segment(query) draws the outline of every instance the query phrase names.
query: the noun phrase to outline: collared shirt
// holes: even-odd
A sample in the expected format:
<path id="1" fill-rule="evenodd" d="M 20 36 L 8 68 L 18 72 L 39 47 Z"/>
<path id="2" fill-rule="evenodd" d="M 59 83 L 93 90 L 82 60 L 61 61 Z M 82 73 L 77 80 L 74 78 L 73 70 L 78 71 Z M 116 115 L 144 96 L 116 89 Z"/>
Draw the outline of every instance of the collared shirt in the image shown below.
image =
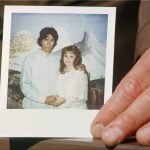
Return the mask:
<path id="1" fill-rule="evenodd" d="M 24 92 L 25 97 L 23 100 L 22 104 L 23 108 L 53 108 L 54 106 L 44 104 L 45 100 L 47 96 L 56 95 L 56 86 L 57 78 L 59 70 L 59 66 L 60 54 L 56 52 L 52 52 L 49 54 L 46 53 L 40 49 L 26 57 L 23 64 L 22 68 L 21 77 L 21 87 L 23 94 Z"/>

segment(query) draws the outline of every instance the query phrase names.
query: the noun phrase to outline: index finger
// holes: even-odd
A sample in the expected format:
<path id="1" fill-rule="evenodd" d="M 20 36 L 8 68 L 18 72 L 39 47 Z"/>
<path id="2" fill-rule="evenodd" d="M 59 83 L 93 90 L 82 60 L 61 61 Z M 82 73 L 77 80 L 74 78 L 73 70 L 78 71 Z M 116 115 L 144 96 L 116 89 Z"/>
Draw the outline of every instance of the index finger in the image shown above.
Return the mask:
<path id="1" fill-rule="evenodd" d="M 147 88 L 150 84 L 149 78 L 150 74 L 150 69 L 149 65 L 150 61 L 150 47 L 146 52 L 136 64 L 132 69 L 120 83 L 117 87 L 113 94 L 107 102 L 101 109 L 94 120 L 91 126 L 91 132 L 94 137 L 101 137 L 101 134 L 103 127 L 110 123 L 113 120 L 129 106 L 143 90 Z"/>

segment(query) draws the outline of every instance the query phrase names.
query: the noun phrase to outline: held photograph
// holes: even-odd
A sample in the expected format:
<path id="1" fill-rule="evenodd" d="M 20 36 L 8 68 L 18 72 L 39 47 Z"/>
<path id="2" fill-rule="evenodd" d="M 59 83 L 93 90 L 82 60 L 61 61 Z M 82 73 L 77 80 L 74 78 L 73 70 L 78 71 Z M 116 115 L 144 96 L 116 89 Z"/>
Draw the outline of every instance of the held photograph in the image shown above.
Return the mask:
<path id="1" fill-rule="evenodd" d="M 111 95 L 112 91 L 114 44 L 115 20 L 115 13 L 116 9 L 113 7 L 89 7 L 55 6 L 5 6 L 4 17 L 3 40 L 2 56 L 1 75 L 1 91 L 0 110 L 5 110 L 4 113 L 9 114 L 16 114 L 16 118 L 29 117 L 26 121 L 30 121 L 31 126 L 30 129 L 32 129 L 33 119 L 36 114 L 40 114 L 34 121 L 38 123 L 41 119 L 46 124 L 46 129 L 43 130 L 42 136 L 75 137 L 81 136 L 81 126 L 79 129 L 75 128 L 77 132 L 70 133 L 71 127 L 67 124 L 71 121 L 67 119 L 79 116 L 71 122 L 86 127 L 83 136 L 90 136 L 89 126 L 93 116 L 103 105 Z M 40 130 L 38 125 L 32 132 L 26 132 L 27 136 L 41 136 L 41 131 L 44 127 L 43 125 Z M 63 125 L 64 131 L 57 133 L 60 129 L 59 124 L 61 121 L 56 117 L 63 117 L 65 122 Z M 8 136 L 22 136 L 25 131 L 20 132 L 21 128 L 15 131 L 16 133 Z M 42 115 L 46 114 L 45 119 L 43 119 Z M 56 132 L 52 131 L 54 125 Z M 82 122 L 82 116 L 86 120 Z M 3 118 L 2 112 L 0 116 Z M 69 131 L 65 131 L 70 127 Z M 47 119 L 52 118 L 51 121 Z"/>

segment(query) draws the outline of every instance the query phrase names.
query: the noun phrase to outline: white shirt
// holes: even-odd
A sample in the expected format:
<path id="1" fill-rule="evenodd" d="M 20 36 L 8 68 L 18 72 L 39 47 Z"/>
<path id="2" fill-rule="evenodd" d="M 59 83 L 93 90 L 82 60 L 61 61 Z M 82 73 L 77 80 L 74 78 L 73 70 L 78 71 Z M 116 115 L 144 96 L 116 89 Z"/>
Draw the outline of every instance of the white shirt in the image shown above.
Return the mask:
<path id="1" fill-rule="evenodd" d="M 82 71 L 77 70 L 73 70 L 64 74 L 60 74 L 58 75 L 57 86 L 57 92 L 58 96 L 59 96 L 66 99 L 66 102 L 58 107 L 59 108 L 70 108 L 85 109 L 87 108 L 86 101 L 87 101 L 88 89 L 88 83 L 87 74 L 86 74 Z"/>
<path id="2" fill-rule="evenodd" d="M 47 96 L 56 95 L 56 84 L 58 75 L 59 67 L 59 63 L 60 57 L 59 53 L 55 52 L 52 52 L 49 54 L 46 53 L 40 49 L 39 50 L 31 54 L 25 58 L 22 69 L 21 76 L 21 87 L 22 91 L 25 96 L 22 103 L 23 108 L 54 108 L 54 106 L 44 104 L 45 100 Z"/>

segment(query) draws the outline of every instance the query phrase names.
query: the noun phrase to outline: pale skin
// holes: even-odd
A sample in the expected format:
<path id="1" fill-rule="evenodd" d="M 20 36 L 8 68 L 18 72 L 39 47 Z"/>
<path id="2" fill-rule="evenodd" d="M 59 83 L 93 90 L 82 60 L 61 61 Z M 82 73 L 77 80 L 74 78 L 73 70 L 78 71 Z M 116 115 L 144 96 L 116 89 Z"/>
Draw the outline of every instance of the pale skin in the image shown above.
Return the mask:
<path id="1" fill-rule="evenodd" d="M 120 83 L 110 98 L 107 102 L 102 108 L 97 115 L 93 121 L 91 127 L 91 132 L 94 138 L 101 138 L 106 145 L 110 146 L 114 146 L 119 143 L 123 141 L 130 136 L 135 134 L 136 136 L 137 141 L 142 145 L 146 145 L 150 146 L 150 47 L 146 52 L 135 65 Z"/>
<path id="2" fill-rule="evenodd" d="M 69 51 L 65 53 L 67 54 L 64 55 L 63 61 L 64 59 L 65 68 L 65 72 L 68 72 L 73 70 L 74 69 L 74 65 L 73 64 L 76 57 L 74 53 L 73 55 L 73 53 Z"/>

